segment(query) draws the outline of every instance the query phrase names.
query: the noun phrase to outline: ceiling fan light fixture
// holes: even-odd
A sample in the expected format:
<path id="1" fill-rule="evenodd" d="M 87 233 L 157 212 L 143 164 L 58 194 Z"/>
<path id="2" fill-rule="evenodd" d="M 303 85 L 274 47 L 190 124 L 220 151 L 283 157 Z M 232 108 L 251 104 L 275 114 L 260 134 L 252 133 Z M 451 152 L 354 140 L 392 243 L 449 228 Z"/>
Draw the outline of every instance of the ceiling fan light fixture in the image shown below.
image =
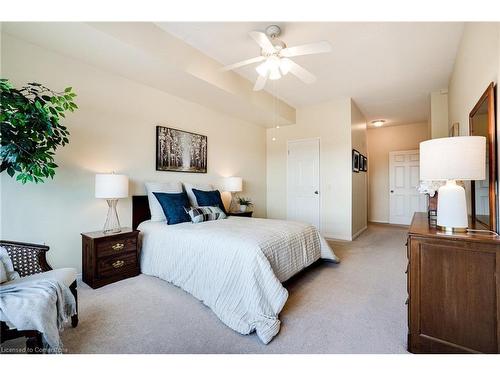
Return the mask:
<path id="1" fill-rule="evenodd" d="M 269 79 L 273 80 L 277 80 L 281 78 L 281 76 L 279 68 L 275 68 L 270 71 Z"/>
<path id="2" fill-rule="evenodd" d="M 282 58 L 280 61 L 280 66 L 279 68 L 282 75 L 287 75 L 291 68 L 291 63 L 290 59 L 286 58 Z"/>
<path id="3" fill-rule="evenodd" d="M 256 70 L 259 75 L 263 77 L 266 77 L 268 73 L 269 69 L 268 65 L 267 64 L 267 59 L 266 61 L 256 67 Z"/>
<path id="4" fill-rule="evenodd" d="M 280 58 L 276 56 L 272 55 L 274 56 L 269 56 L 267 59 L 267 64 L 270 70 L 275 70 L 279 68 L 280 66 Z"/>

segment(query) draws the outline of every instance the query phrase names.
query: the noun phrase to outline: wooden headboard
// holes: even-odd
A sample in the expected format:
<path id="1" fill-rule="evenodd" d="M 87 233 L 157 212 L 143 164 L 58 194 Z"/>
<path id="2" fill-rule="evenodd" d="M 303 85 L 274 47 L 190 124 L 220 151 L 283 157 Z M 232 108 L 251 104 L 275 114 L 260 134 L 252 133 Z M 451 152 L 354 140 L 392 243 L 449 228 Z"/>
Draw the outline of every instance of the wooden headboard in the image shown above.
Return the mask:
<path id="1" fill-rule="evenodd" d="M 138 225 L 142 222 L 151 219 L 151 213 L 149 208 L 148 197 L 147 195 L 133 195 L 132 198 L 132 226 L 134 230 L 137 229 Z"/>

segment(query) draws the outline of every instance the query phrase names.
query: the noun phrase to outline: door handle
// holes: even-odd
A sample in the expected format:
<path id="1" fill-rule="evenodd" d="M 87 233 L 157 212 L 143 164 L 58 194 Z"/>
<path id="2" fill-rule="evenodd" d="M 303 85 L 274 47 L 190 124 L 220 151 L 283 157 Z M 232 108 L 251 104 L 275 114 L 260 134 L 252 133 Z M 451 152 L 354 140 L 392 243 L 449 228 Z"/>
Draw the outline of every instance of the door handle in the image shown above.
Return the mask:
<path id="1" fill-rule="evenodd" d="M 390 190 L 390 193 L 394 193 L 394 190 Z"/>
<path id="2" fill-rule="evenodd" d="M 317 191 L 318 190 L 314 191 L 314 194 L 318 195 L 320 193 Z"/>

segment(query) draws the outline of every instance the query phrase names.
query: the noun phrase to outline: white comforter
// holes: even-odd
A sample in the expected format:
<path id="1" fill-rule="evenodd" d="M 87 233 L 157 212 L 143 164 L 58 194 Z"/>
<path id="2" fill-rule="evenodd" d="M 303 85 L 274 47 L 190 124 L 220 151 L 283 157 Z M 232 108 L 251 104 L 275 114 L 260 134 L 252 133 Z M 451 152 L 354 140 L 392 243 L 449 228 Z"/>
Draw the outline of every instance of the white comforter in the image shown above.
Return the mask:
<path id="1" fill-rule="evenodd" d="M 320 258 L 328 259 L 336 262 L 339 260 L 315 228 L 309 225 L 288 221 L 237 217 L 230 217 L 225 220 L 210 221 L 196 224 L 186 223 L 168 226 L 163 222 L 143 222 L 139 227 L 142 236 L 141 271 L 145 274 L 152 275 L 173 283 L 188 292 L 208 306 L 227 325 L 241 334 L 248 334 L 255 331 L 262 342 L 267 344 L 279 332 L 280 324 L 278 316 L 288 297 L 288 293 L 281 283 Z"/>

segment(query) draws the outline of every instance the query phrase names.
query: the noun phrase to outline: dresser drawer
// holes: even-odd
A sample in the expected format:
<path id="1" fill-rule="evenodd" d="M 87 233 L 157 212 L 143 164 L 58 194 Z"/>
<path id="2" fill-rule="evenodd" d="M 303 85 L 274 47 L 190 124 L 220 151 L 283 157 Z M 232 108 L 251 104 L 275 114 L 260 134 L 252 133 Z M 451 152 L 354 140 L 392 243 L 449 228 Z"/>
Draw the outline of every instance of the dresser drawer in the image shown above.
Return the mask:
<path id="1" fill-rule="evenodd" d="M 138 268 L 137 256 L 136 252 L 129 252 L 129 253 L 99 259 L 97 265 L 97 270 L 99 278 L 104 278 L 121 274 L 122 273 L 127 270 L 134 269 Z"/>
<path id="2" fill-rule="evenodd" d="M 121 238 L 97 242 L 96 247 L 96 254 L 98 258 L 103 258 L 114 255 L 119 255 L 124 254 L 130 252 L 135 252 L 137 247 L 137 236 Z"/>

